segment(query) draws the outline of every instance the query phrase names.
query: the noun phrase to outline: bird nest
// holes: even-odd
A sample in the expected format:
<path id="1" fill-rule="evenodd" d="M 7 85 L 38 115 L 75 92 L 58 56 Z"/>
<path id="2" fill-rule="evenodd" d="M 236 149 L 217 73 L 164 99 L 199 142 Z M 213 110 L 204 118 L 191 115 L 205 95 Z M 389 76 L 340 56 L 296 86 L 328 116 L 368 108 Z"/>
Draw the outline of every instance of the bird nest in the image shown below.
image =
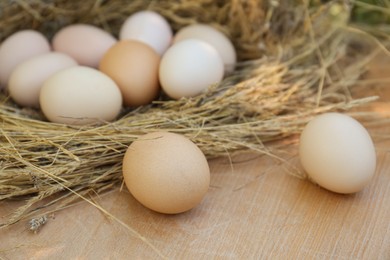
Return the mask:
<path id="1" fill-rule="evenodd" d="M 175 31 L 189 24 L 200 23 L 209 24 L 226 34 L 232 41 L 236 49 L 239 61 L 235 71 L 218 84 L 210 86 L 207 91 L 196 97 L 171 100 L 162 97 L 151 104 L 134 109 L 125 109 L 116 121 L 97 125 L 73 126 L 48 122 L 39 110 L 22 108 L 13 103 L 6 92 L 0 94 L 0 200 L 23 198 L 25 203 L 2 223 L 3 227 L 33 216 L 42 216 L 49 211 L 57 210 L 89 194 L 102 193 L 122 183 L 121 165 L 124 153 L 133 140 L 142 134 L 163 130 L 183 134 L 197 144 L 208 158 L 227 156 L 236 152 L 252 150 L 256 152 L 270 154 L 271 142 L 299 133 L 304 125 L 315 115 L 330 111 L 344 111 L 369 101 L 374 98 L 354 99 L 350 94 L 351 89 L 364 71 L 372 54 L 354 41 L 348 29 L 350 9 L 347 5 L 333 1 L 314 7 L 303 5 L 296 1 L 224 1 L 214 0 L 149 1 L 145 0 L 115 1 L 17 0 L 19 1 L 0 1 L 0 40 L 21 29 L 34 29 L 42 32 L 50 39 L 56 31 L 69 24 L 84 23 L 96 25 L 117 36 L 121 25 L 126 18 L 134 12 L 146 9 L 156 11 L 165 17 Z"/>

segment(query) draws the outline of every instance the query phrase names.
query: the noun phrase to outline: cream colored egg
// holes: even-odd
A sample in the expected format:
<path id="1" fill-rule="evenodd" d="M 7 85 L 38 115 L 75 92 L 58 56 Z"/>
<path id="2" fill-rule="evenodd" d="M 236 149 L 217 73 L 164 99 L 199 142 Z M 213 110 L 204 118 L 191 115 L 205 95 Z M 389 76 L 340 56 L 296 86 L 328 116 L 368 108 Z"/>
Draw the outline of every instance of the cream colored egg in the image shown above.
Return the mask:
<path id="1" fill-rule="evenodd" d="M 13 34 L 6 39 L 0 46 L 0 88 L 3 88 L 7 86 L 10 75 L 17 65 L 35 56 L 50 52 L 50 45 L 47 39 L 39 32 L 32 30 L 22 30 Z"/>
<path id="2" fill-rule="evenodd" d="M 50 52 L 42 55 L 36 56 L 20 64 L 15 68 L 10 77 L 8 87 L 9 93 L 15 102 L 22 106 L 39 108 L 39 93 L 44 81 L 52 75 L 61 70 L 71 67 L 76 66 L 77 62 L 72 58 L 66 54 L 54 52 Z"/>
<path id="3" fill-rule="evenodd" d="M 171 44 L 173 32 L 169 24 L 164 17 L 157 13 L 152 11 L 146 10 L 148 11 L 142 11 L 135 13 L 126 19 L 120 30 L 119 40 L 137 40 L 142 42 L 148 45 L 154 49 L 161 56 Z"/>
<path id="4" fill-rule="evenodd" d="M 176 34 L 173 41 L 174 44 L 181 41 L 188 39 L 196 39 L 204 41 L 208 43 L 214 47 L 218 52 L 222 58 L 225 68 L 225 72 L 229 73 L 233 71 L 237 60 L 235 48 L 229 38 L 224 34 L 213 27 L 209 25 L 203 24 L 193 24 L 195 25 L 190 25 L 179 30 Z"/>
<path id="5" fill-rule="evenodd" d="M 58 72 L 47 79 L 42 86 L 40 93 L 40 105 L 43 113 L 52 122 L 75 125 L 95 124 L 114 120 L 118 115 L 121 109 L 122 103 L 122 97 L 119 89 L 113 80 L 101 72 L 92 68 L 81 66 L 76 66 Z"/>
<path id="6" fill-rule="evenodd" d="M 190 39 L 176 43 L 169 48 L 162 58 L 160 65 L 159 72 L 160 83 L 162 88 L 168 96 L 175 99 L 179 99 L 182 97 L 192 97 L 201 93 L 211 85 L 218 83 L 223 79 L 224 73 L 224 68 L 222 59 L 214 47 L 207 43 L 196 39 Z"/>
<path id="7" fill-rule="evenodd" d="M 301 135 L 299 151 L 301 163 L 308 175 L 312 179 L 321 186 L 331 191 L 339 193 L 353 193 L 361 190 L 372 178 L 374 174 L 376 166 L 376 157 L 375 148 L 370 136 L 366 129 L 356 120 L 346 115 L 337 113 L 326 113 L 315 118 L 307 124 Z"/>
<path id="8" fill-rule="evenodd" d="M 116 43 L 117 41 L 112 35 L 100 28 L 92 25 L 84 24 L 74 24 L 63 28 L 56 33 L 52 41 L 53 49 L 56 51 L 65 53 L 73 58 L 81 65 L 96 68 L 98 67 L 100 60 L 108 49 Z"/>
<path id="9" fill-rule="evenodd" d="M 130 192 L 141 204 L 148 208 L 161 213 L 172 214 L 184 212 L 193 208 L 201 202 L 205 195 L 209 187 L 210 179 L 210 172 L 207 160 L 201 151 L 195 144 L 185 137 L 181 135 L 167 132 L 156 132 L 142 136 L 130 145 L 125 154 L 123 161 L 123 175 L 125 183 Z"/>

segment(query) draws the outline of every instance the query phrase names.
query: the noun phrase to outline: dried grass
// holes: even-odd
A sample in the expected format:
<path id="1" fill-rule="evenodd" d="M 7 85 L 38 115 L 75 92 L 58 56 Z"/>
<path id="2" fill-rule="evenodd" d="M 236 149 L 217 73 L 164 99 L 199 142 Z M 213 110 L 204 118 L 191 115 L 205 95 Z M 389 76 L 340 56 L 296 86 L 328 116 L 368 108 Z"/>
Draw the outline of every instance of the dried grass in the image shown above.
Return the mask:
<path id="1" fill-rule="evenodd" d="M 362 45 L 350 45 L 350 36 L 346 26 L 350 10 L 347 6 L 331 2 L 312 10 L 297 1 L 280 1 L 279 6 L 255 0 L 249 1 L 213 1 L 209 0 L 155 1 L 138 0 L 134 1 L 69 1 L 17 0 L 19 1 L 0 1 L 0 25 L 1 39 L 20 29 L 33 28 L 42 31 L 50 38 L 57 29 L 71 23 L 82 22 L 94 24 L 102 27 L 116 35 L 124 18 L 136 11 L 148 8 L 159 12 L 167 18 L 175 30 L 189 24 L 199 22 L 211 24 L 226 33 L 233 41 L 237 49 L 240 62 L 235 72 L 218 85 L 210 86 L 208 91 L 197 97 L 175 101 L 162 98 L 151 105 L 134 110 L 124 110 L 120 119 L 112 123 L 102 122 L 98 125 L 76 127 L 46 122 L 39 111 L 17 107 L 6 95 L 1 94 L 0 111 L 0 200 L 24 198 L 26 203 L 4 221 L 0 227 L 11 225 L 21 220 L 63 208 L 80 198 L 87 200 L 88 195 L 101 193 L 116 187 L 122 182 L 121 165 L 123 155 L 129 144 L 141 134 L 164 130 L 183 134 L 196 143 L 209 158 L 228 155 L 235 152 L 251 150 L 261 153 L 272 155 L 272 147 L 269 142 L 299 133 L 308 120 L 317 114 L 329 111 L 343 111 L 376 99 L 372 97 L 355 100 L 350 93 L 350 89 L 362 74 L 373 53 L 363 51 Z"/>

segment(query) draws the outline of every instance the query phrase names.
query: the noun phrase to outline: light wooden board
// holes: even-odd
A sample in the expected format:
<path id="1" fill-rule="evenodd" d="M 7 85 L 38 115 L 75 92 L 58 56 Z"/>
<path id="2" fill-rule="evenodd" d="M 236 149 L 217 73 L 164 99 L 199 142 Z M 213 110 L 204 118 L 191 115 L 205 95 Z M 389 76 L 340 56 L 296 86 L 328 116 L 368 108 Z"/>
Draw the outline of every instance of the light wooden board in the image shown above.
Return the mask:
<path id="1" fill-rule="evenodd" d="M 170 259 L 364 259 L 390 259 L 390 141 L 380 137 L 390 134 L 390 127 L 380 128 L 369 128 L 370 133 L 374 136 L 378 156 L 376 173 L 371 183 L 361 192 L 351 195 L 341 195 L 329 192 L 305 180 L 301 180 L 288 174 L 285 166 L 267 156 L 248 155 L 235 158 L 232 168 L 227 157 L 210 161 L 211 173 L 211 187 L 203 202 L 196 208 L 186 213 L 177 215 L 166 215 L 155 213 L 146 209 L 133 199 L 125 189 L 121 192 L 117 189 L 97 199 L 100 205 L 143 237 L 142 238 L 116 221 L 107 217 L 94 207 L 85 202 L 56 213 L 37 235 L 28 231 L 26 223 L 20 223 L 7 229 L 0 230 L 0 256 L 5 259 L 161 259 L 160 254 Z M 369 107 L 389 114 L 390 85 L 385 85 L 373 88 L 367 92 L 381 94 L 381 99 Z M 297 154 L 297 138 L 293 139 L 283 153 L 283 157 L 289 160 L 292 165 L 299 165 Z M 14 209 L 20 203 L 11 201 L 0 202 L 0 217 Z M 383 65 L 388 63 L 378 63 L 372 75 L 376 77 L 386 75 L 389 70 Z"/>

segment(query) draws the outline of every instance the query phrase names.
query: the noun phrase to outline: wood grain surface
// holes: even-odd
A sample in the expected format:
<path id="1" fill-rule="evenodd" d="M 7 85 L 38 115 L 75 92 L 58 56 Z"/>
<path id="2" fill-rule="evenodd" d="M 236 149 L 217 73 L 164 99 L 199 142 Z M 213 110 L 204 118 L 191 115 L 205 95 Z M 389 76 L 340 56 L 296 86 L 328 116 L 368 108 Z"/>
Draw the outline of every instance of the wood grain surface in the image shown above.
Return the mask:
<path id="1" fill-rule="evenodd" d="M 36 234 L 29 231 L 25 222 L 0 231 L 0 259 L 159 259 L 164 257 L 170 259 L 390 259 L 390 137 L 390 127 L 371 127 L 367 128 L 374 138 L 377 152 L 377 171 L 371 183 L 361 192 L 350 195 L 340 195 L 325 190 L 307 181 L 291 176 L 288 172 L 285 165 L 267 156 L 260 156 L 252 154 L 233 158 L 233 166 L 226 157 L 210 161 L 211 173 L 211 187 L 203 202 L 196 208 L 184 214 L 172 215 L 159 214 L 146 209 L 137 202 L 126 189 L 117 188 L 111 192 L 96 199 L 100 206 L 114 215 L 120 222 L 105 215 L 95 207 L 85 202 L 80 202 L 76 206 L 60 211 L 49 217 L 47 224 Z M 368 107 L 390 116 L 390 84 L 382 84 L 367 88 L 357 95 L 379 94 L 382 98 Z M 298 140 L 295 136 L 281 153 L 291 164 L 300 167 L 297 155 Z M 371 74 L 372 78 L 385 77 L 390 70 L 386 66 L 390 61 L 383 58 L 374 64 Z M 21 202 L 3 201 L 0 205 L 0 217 L 5 217 Z"/>

